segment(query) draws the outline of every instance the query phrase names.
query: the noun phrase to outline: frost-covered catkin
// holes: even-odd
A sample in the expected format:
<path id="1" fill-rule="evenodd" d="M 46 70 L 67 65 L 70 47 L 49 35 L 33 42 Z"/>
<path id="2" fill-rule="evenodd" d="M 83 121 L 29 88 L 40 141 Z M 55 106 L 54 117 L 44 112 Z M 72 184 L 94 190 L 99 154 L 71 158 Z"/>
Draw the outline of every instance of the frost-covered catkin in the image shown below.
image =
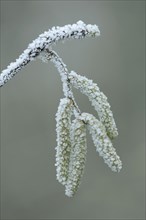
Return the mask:
<path id="1" fill-rule="evenodd" d="M 107 135 L 106 132 L 105 128 L 102 123 L 98 120 L 92 115 L 88 113 L 82 113 L 82 119 L 87 123 L 89 131 L 92 137 L 94 145 L 95 145 L 97 151 L 101 157 L 103 157 L 105 163 L 110 167 L 112 171 L 118 172 L 120 171 L 122 167 L 122 163 L 119 156 L 117 155 L 116 151 L 111 142 L 111 141 Z"/>
<path id="2" fill-rule="evenodd" d="M 70 133 L 71 121 L 71 117 L 73 109 L 72 102 L 71 100 L 67 98 L 64 98 L 60 100 L 60 102 L 57 113 L 56 114 L 56 122 L 57 122 L 56 126 L 57 138 L 56 157 L 56 172 L 57 180 L 64 185 L 66 184 L 66 182 L 68 175 L 68 169 L 70 157 L 71 146 Z"/>
<path id="3" fill-rule="evenodd" d="M 84 94 L 88 96 L 88 97 L 98 114 L 100 120 L 104 125 L 106 129 L 106 131 L 109 137 L 112 139 L 118 135 L 118 131 L 116 126 L 115 121 L 113 117 L 113 114 L 110 108 L 110 104 L 108 103 L 107 98 L 100 90 L 98 86 L 91 80 L 90 80 L 84 76 L 81 76 L 73 71 L 70 72 L 69 78 L 73 86 L 78 89 Z"/>
<path id="4" fill-rule="evenodd" d="M 72 197 L 76 192 L 80 184 L 83 174 L 85 165 L 87 149 L 86 140 L 86 128 L 84 122 L 78 118 L 73 121 L 71 128 L 71 132 L 72 148 L 70 158 L 69 170 L 67 184 L 66 182 L 65 189 L 65 194 L 70 197 Z"/>

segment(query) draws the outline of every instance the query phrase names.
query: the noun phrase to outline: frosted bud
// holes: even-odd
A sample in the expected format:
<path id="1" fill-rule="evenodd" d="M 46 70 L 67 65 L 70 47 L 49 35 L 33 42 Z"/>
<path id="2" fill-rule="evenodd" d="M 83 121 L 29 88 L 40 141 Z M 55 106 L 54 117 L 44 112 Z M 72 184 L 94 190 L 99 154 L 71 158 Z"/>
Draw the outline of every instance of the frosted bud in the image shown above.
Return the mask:
<path id="1" fill-rule="evenodd" d="M 70 197 L 72 197 L 76 192 L 80 184 L 83 174 L 85 165 L 87 149 L 86 140 L 86 128 L 84 123 L 79 117 L 73 121 L 71 128 L 71 134 L 72 148 L 70 158 L 69 170 L 67 182 L 65 186 L 65 194 Z"/>
<path id="2" fill-rule="evenodd" d="M 97 112 L 100 120 L 104 125 L 106 129 L 106 131 L 109 137 L 112 139 L 118 135 L 118 131 L 116 126 L 115 121 L 113 117 L 113 114 L 110 108 L 110 104 L 108 103 L 107 98 L 100 90 L 98 86 L 91 80 L 90 80 L 84 76 L 81 76 L 73 71 L 72 70 L 69 76 L 71 82 L 74 87 L 80 90 L 83 94 L 87 95 L 92 104 Z"/>
<path id="3" fill-rule="evenodd" d="M 71 116 L 73 111 L 73 107 L 72 102 L 71 100 L 67 98 L 64 98 L 60 100 L 60 102 L 57 113 L 56 114 L 56 126 L 57 138 L 56 157 L 56 172 L 57 180 L 64 185 L 65 185 L 68 175 L 68 169 L 70 157 L 71 145 L 70 134 L 71 120 Z"/>
<path id="4" fill-rule="evenodd" d="M 88 128 L 93 140 L 93 142 L 95 146 L 97 151 L 101 157 L 103 157 L 105 163 L 110 167 L 112 171 L 118 172 L 120 171 L 122 167 L 122 163 L 119 156 L 118 156 L 114 147 L 113 146 L 111 141 L 107 135 L 106 132 L 104 125 L 92 115 L 87 113 L 82 113 L 82 120 L 84 120 L 87 125 Z"/>

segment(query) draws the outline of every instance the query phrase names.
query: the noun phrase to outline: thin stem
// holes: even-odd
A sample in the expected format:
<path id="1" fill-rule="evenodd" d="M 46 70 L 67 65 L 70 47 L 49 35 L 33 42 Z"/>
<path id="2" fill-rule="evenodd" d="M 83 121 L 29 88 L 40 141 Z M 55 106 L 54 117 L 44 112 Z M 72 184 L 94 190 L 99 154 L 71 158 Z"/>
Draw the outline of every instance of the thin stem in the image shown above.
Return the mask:
<path id="1" fill-rule="evenodd" d="M 66 65 L 56 52 L 52 50 L 47 49 L 46 52 L 45 54 L 44 52 L 44 58 L 43 56 L 39 58 L 50 60 L 52 62 L 53 62 L 57 69 L 61 77 L 61 78 L 63 85 L 63 90 L 65 97 L 67 97 L 72 100 L 75 110 L 76 114 L 81 114 L 81 112 L 76 102 L 73 94 L 71 85 L 69 77 L 69 72 L 66 66 Z"/>

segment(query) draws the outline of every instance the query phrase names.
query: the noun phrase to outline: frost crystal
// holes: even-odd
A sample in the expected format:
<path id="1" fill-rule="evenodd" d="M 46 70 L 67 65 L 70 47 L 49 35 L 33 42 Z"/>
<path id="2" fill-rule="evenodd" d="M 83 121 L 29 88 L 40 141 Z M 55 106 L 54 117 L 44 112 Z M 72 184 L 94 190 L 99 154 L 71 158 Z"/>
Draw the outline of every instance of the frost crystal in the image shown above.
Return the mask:
<path id="1" fill-rule="evenodd" d="M 60 102 L 57 113 L 56 114 L 56 122 L 57 122 L 56 126 L 57 138 L 56 157 L 56 164 L 57 180 L 64 185 L 65 185 L 68 175 L 68 169 L 70 158 L 71 145 L 70 134 L 71 121 L 72 109 L 72 103 L 70 99 L 64 98 L 60 100 Z"/>
<path id="2" fill-rule="evenodd" d="M 118 133 L 114 118 L 113 119 L 113 114 L 110 108 L 110 104 L 108 103 L 107 98 L 100 90 L 98 86 L 91 80 L 90 80 L 84 76 L 81 76 L 73 71 L 70 72 L 69 78 L 73 86 L 78 89 L 84 94 L 88 96 L 88 97 L 98 114 L 100 120 L 104 125 L 106 129 L 108 136 L 112 139 L 118 135 Z"/>
<path id="3" fill-rule="evenodd" d="M 80 184 L 81 180 L 84 170 L 86 158 L 87 149 L 86 140 L 86 128 L 84 122 L 79 119 L 81 118 L 76 118 L 73 122 L 71 128 L 71 135 L 72 147 L 71 151 L 69 169 L 67 182 L 65 186 L 65 194 L 70 197 L 72 197 L 76 192 Z"/>

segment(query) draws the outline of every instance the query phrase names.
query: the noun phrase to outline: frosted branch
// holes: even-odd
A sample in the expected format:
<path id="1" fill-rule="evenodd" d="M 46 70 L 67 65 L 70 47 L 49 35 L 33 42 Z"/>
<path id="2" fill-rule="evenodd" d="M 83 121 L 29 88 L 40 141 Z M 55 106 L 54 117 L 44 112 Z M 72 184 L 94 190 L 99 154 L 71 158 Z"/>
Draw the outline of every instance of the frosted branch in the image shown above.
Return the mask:
<path id="1" fill-rule="evenodd" d="M 59 41 L 63 40 L 72 39 L 81 39 L 87 37 L 95 37 L 100 35 L 100 30 L 99 32 L 98 26 L 88 24 L 87 26 L 84 22 L 80 21 L 79 20 L 76 24 L 68 25 L 66 25 L 62 27 L 53 27 L 53 28 L 46 31 L 31 43 L 29 44 L 27 49 L 22 53 L 16 61 L 11 63 L 5 70 L 3 70 L 0 76 L 0 87 L 2 86 L 9 80 L 14 76 L 31 61 L 35 59 L 40 53 L 41 52 L 49 48 L 51 48 L 51 46 Z"/>

